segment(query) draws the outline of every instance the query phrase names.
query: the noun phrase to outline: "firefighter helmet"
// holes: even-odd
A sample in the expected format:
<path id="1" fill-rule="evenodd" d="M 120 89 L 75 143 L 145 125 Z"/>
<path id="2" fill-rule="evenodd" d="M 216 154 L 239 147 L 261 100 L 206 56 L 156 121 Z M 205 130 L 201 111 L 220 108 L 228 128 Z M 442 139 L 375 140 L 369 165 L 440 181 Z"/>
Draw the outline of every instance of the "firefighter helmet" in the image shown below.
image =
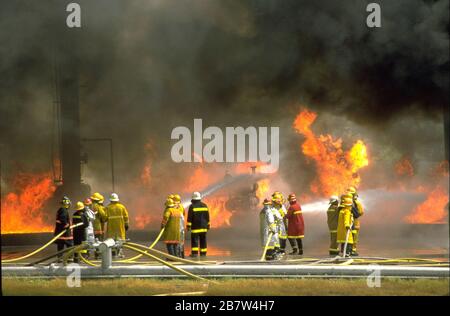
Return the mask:
<path id="1" fill-rule="evenodd" d="M 353 195 L 357 194 L 357 191 L 355 187 L 354 186 L 350 186 L 347 190 L 347 193 L 349 193 Z"/>
<path id="2" fill-rule="evenodd" d="M 174 206 L 174 202 L 173 199 L 169 198 L 167 198 L 165 204 L 166 207 L 172 207 Z"/>
<path id="3" fill-rule="evenodd" d="M 341 197 L 341 205 L 346 206 L 352 206 L 353 202 L 353 199 L 351 194 L 343 194 Z"/>
<path id="4" fill-rule="evenodd" d="M 329 204 L 335 204 L 340 201 L 339 200 L 338 196 L 332 195 L 334 196 L 331 196 L 329 200 Z"/>
<path id="5" fill-rule="evenodd" d="M 272 203 L 272 201 L 270 199 L 266 198 L 265 198 L 263 202 L 263 205 L 271 205 Z"/>
<path id="6" fill-rule="evenodd" d="M 296 201 L 296 195 L 294 193 L 290 193 L 292 194 L 289 194 L 288 199 L 288 201 L 292 202 Z"/>
<path id="7" fill-rule="evenodd" d="M 84 203 L 80 201 L 79 200 L 76 204 L 76 211 L 81 210 L 83 210 L 85 207 Z"/>
<path id="8" fill-rule="evenodd" d="M 62 204 L 66 206 L 70 205 L 71 203 L 70 199 L 66 196 L 64 196 L 61 201 L 61 205 Z"/>
<path id="9" fill-rule="evenodd" d="M 179 194 L 174 194 L 173 197 L 174 202 L 177 203 L 181 202 L 181 198 Z"/>
<path id="10" fill-rule="evenodd" d="M 119 200 L 118 194 L 114 193 L 112 193 L 110 197 L 110 201 L 113 202 L 118 202 Z"/>
<path id="11" fill-rule="evenodd" d="M 97 192 L 96 192 L 89 198 L 94 201 L 99 201 L 103 199 L 101 198 L 103 198 L 101 194 Z"/>
<path id="12" fill-rule="evenodd" d="M 200 193 L 198 192 L 194 192 L 192 195 L 192 200 L 201 200 L 201 198 L 202 198 Z"/>

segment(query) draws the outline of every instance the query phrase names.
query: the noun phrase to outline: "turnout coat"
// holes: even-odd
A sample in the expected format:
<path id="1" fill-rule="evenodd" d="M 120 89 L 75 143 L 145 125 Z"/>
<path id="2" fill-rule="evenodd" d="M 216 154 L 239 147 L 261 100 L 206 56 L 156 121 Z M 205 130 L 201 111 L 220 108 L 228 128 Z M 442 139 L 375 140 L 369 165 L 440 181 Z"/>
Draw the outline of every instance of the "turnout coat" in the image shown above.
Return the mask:
<path id="1" fill-rule="evenodd" d="M 128 225 L 129 220 L 127 208 L 122 204 L 118 202 L 112 202 L 106 207 L 107 227 L 106 234 L 106 238 L 121 239 L 126 239 L 125 230 L 125 225 Z"/>
<path id="2" fill-rule="evenodd" d="M 296 202 L 295 202 L 289 206 L 286 217 L 288 224 L 288 238 L 303 238 L 304 236 L 304 219 L 302 213 L 301 206 Z"/>
<path id="3" fill-rule="evenodd" d="M 338 220 L 337 235 L 337 242 L 340 243 L 345 243 L 346 241 L 347 231 L 352 228 L 353 222 L 353 216 L 351 208 L 351 206 L 340 206 L 339 209 L 340 209 L 339 214 Z M 353 235 L 350 231 L 350 233 L 348 233 L 348 244 L 353 244 Z"/>
<path id="4" fill-rule="evenodd" d="M 280 246 L 278 236 L 278 228 L 272 207 L 269 205 L 265 205 L 263 209 L 260 212 L 260 230 L 261 244 L 263 248 L 266 246 L 269 237 L 272 232 L 271 240 L 268 245 L 268 249 L 273 249 Z"/>
<path id="5" fill-rule="evenodd" d="M 66 208 L 62 207 L 58 209 L 56 216 L 56 221 L 54 233 L 54 237 L 60 233 L 66 229 L 70 227 L 70 219 L 69 210 Z M 58 238 L 55 242 L 62 241 L 73 241 L 72 230 L 68 229 L 63 235 Z"/>
<path id="6" fill-rule="evenodd" d="M 107 218 L 106 213 L 106 208 L 102 205 L 96 202 L 94 202 L 92 207 L 92 211 L 93 211 L 95 215 L 95 219 L 93 224 L 94 234 L 96 235 L 100 235 L 104 233 L 104 225 L 106 221 Z"/>
<path id="7" fill-rule="evenodd" d="M 162 236 L 164 243 L 169 244 L 178 244 L 184 242 L 184 209 L 179 207 L 166 207 L 163 216 L 162 225 L 165 229 Z"/>

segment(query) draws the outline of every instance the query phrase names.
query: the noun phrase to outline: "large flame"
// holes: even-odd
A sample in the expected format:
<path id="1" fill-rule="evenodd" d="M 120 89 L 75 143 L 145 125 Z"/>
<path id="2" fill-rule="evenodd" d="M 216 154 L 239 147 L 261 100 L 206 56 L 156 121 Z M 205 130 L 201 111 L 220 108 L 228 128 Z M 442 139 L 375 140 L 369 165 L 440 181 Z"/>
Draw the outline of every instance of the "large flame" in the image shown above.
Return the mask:
<path id="1" fill-rule="evenodd" d="M 299 113 L 294 122 L 293 126 L 297 133 L 301 134 L 306 138 L 302 145 L 302 151 L 307 157 L 315 162 L 317 177 L 311 185 L 311 191 L 318 195 L 326 196 L 335 195 L 343 192 L 349 185 L 358 186 L 361 180 L 358 171 L 362 168 L 368 166 L 369 162 L 366 146 L 362 140 L 357 140 L 353 145 L 350 150 L 344 151 L 342 147 L 342 138 L 335 139 L 330 135 L 324 135 L 316 136 L 311 129 L 311 126 L 317 118 L 317 114 L 311 111 L 305 109 Z"/>
<path id="2" fill-rule="evenodd" d="M 415 208 L 412 214 L 406 217 L 405 220 L 410 223 L 417 224 L 445 223 L 445 221 L 447 214 L 446 208 L 449 202 L 448 190 L 446 191 L 442 186 L 438 186 L 431 191 L 428 195 L 426 200 Z"/>
<path id="3" fill-rule="evenodd" d="M 263 179 L 259 181 L 258 180 L 257 185 L 256 196 L 258 197 L 259 201 L 260 202 L 261 202 L 267 197 L 268 197 L 267 195 L 270 190 L 270 184 L 269 179 Z"/>
<path id="4" fill-rule="evenodd" d="M 52 219 L 46 218 L 43 208 L 45 203 L 52 197 L 56 189 L 49 172 L 42 174 L 19 174 L 16 178 L 14 182 L 17 189 L 17 193 L 12 192 L 8 193 L 2 201 L 1 208 L 1 234 L 16 233 L 24 233 L 49 232 L 53 230 Z"/>
<path id="5" fill-rule="evenodd" d="M 208 206 L 209 211 L 210 215 L 210 219 L 211 227 L 214 228 L 226 226 L 232 226 L 230 221 L 233 214 L 233 211 L 228 210 L 225 205 L 229 198 L 221 197 L 209 197 L 204 199 L 204 201 Z"/>

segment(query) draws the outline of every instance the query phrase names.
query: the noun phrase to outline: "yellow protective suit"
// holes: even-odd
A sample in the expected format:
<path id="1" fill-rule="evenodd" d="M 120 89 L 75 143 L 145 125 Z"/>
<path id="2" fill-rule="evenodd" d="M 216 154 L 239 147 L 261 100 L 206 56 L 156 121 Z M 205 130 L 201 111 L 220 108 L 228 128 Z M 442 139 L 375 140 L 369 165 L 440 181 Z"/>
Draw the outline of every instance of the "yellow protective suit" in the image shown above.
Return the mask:
<path id="1" fill-rule="evenodd" d="M 106 238 L 121 239 L 126 239 L 125 230 L 125 225 L 129 226 L 128 225 L 129 221 L 128 212 L 125 206 L 118 202 L 111 202 L 106 208 L 106 217 L 107 225 L 106 234 Z"/>
<path id="2" fill-rule="evenodd" d="M 352 231 L 353 239 L 353 251 L 356 251 L 357 244 L 359 239 L 360 223 L 359 218 L 356 219 L 354 219 L 354 226 Z M 357 199 L 355 199 L 354 202 L 359 214 L 359 217 L 361 217 L 364 213 L 364 209 L 361 202 Z"/>
<path id="3" fill-rule="evenodd" d="M 353 221 L 353 217 L 351 209 L 351 206 L 341 206 L 340 208 L 338 221 L 337 234 L 337 242 L 342 244 L 346 242 L 347 231 L 352 228 Z M 348 233 L 348 244 L 353 244 L 353 237 L 352 233 Z"/>
<path id="4" fill-rule="evenodd" d="M 99 204 L 99 203 L 94 202 L 92 206 L 92 209 L 95 214 L 94 227 L 94 234 L 97 235 L 102 235 L 104 232 L 104 225 L 107 219 L 105 207 L 104 206 Z"/>

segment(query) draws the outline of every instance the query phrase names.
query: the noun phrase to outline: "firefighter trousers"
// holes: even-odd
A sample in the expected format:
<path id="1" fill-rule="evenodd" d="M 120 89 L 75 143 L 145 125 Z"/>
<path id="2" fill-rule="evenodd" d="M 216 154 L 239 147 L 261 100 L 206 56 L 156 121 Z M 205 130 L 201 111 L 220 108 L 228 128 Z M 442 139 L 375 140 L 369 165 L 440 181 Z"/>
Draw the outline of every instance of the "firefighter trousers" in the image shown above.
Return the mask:
<path id="1" fill-rule="evenodd" d="M 183 258 L 182 253 L 182 245 L 178 243 L 167 243 L 166 245 L 168 253 L 173 256 L 174 256 L 178 257 Z"/>
<path id="2" fill-rule="evenodd" d="M 330 255 L 334 255 L 339 254 L 339 249 L 337 241 L 337 231 L 334 231 L 330 232 L 330 242 L 329 253 Z"/>
<path id="3" fill-rule="evenodd" d="M 353 251 L 356 251 L 357 245 L 359 238 L 359 229 L 354 229 L 352 230 L 353 240 Z"/>
<path id="4" fill-rule="evenodd" d="M 289 242 L 292 248 L 295 249 L 303 250 L 302 239 L 303 238 L 289 238 Z"/>
<path id="5" fill-rule="evenodd" d="M 192 256 L 196 256 L 198 255 L 198 251 L 200 251 L 200 255 L 205 256 L 206 256 L 207 252 L 207 241 L 206 232 L 202 232 L 198 233 L 191 233 L 191 254 Z"/>
<path id="6" fill-rule="evenodd" d="M 74 245 L 72 240 L 64 240 L 58 239 L 56 242 L 57 248 L 57 252 L 63 251 L 64 247 L 68 248 Z M 58 254 L 58 258 L 61 258 L 63 254 Z"/>

